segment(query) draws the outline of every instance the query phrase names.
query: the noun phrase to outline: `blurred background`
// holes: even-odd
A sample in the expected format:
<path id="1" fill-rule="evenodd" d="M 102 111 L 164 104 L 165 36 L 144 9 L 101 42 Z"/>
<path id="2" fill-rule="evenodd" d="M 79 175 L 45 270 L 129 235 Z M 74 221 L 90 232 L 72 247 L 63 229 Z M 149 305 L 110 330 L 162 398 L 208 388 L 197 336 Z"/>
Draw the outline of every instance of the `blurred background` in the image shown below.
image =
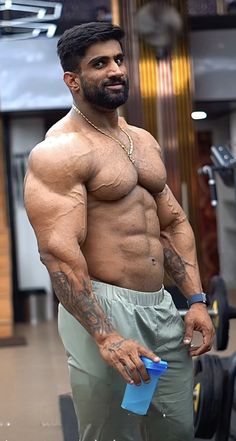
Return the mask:
<path id="1" fill-rule="evenodd" d="M 45 133 L 51 125 L 66 114 L 71 106 L 71 97 L 62 80 L 63 73 L 56 55 L 57 40 L 64 30 L 81 23 L 98 20 L 111 22 L 121 25 L 126 33 L 124 46 L 130 78 L 130 99 L 120 111 L 129 123 L 145 128 L 152 133 L 161 145 L 168 174 L 168 182 L 177 198 L 187 213 L 196 236 L 201 275 L 205 291 L 209 286 L 212 276 L 219 274 L 223 277 L 232 302 L 235 302 L 236 286 L 236 218 L 235 183 L 228 185 L 219 174 L 215 175 L 218 201 L 216 208 L 212 203 L 207 176 L 198 172 L 203 166 L 212 164 L 211 146 L 226 146 L 235 158 L 236 154 L 236 0 L 163 0 L 151 2 L 143 0 L 66 0 L 62 1 L 0 0 L 0 281 L 0 344 L 11 362 L 0 362 L 1 378 L 3 382 L 9 370 L 15 375 L 13 351 L 28 349 L 15 346 L 29 346 L 32 340 L 36 346 L 37 337 L 41 342 L 40 351 L 46 346 L 51 355 L 58 346 L 57 362 L 64 366 L 66 361 L 55 330 L 57 302 L 46 270 L 40 262 L 35 237 L 27 219 L 23 203 L 23 181 L 27 165 L 28 154 L 35 144 L 43 140 Z M 60 424 L 52 421 L 36 426 L 45 432 L 37 438 L 45 441 L 54 439 L 60 440 Z M 69 390 L 66 369 L 59 374 L 54 372 L 57 384 L 54 394 Z M 14 424 L 7 426 L 8 416 L 0 413 L 0 433 L 5 430 L 3 439 L 7 441 L 11 429 L 14 440 Z M 22 428 L 22 438 L 28 420 L 23 415 L 18 427 Z M 45 426 L 54 432 L 46 435 Z M 14 405 L 12 397 L 8 405 Z M 58 418 L 56 409 L 53 418 Z"/>

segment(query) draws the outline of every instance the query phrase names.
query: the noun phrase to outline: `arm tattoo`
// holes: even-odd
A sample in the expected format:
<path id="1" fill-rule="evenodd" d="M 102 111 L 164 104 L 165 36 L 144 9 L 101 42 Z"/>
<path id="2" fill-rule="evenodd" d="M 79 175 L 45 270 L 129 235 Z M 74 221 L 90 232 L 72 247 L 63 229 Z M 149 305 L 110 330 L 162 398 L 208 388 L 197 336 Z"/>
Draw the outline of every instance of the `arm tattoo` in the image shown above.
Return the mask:
<path id="1" fill-rule="evenodd" d="M 90 290 L 88 282 L 84 279 L 82 279 L 82 288 L 75 289 L 73 281 L 69 279 L 65 273 L 59 271 L 51 274 L 52 285 L 59 300 L 62 304 L 80 323 L 93 337 L 96 334 L 113 333 L 114 329 L 105 314 L 101 306 L 97 300 L 93 292 Z"/>
<path id="2" fill-rule="evenodd" d="M 164 266 L 169 276 L 171 276 L 174 281 L 177 285 L 180 284 L 186 280 L 186 272 L 185 263 L 181 258 L 180 256 L 170 249 L 166 248 L 164 248 Z"/>

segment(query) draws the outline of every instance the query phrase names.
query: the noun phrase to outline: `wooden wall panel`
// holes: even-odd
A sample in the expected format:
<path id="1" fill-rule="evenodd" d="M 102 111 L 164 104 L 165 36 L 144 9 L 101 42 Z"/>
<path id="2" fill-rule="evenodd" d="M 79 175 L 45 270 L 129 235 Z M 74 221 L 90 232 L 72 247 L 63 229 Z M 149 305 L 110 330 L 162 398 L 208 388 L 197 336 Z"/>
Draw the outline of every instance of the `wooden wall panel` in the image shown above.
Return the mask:
<path id="1" fill-rule="evenodd" d="M 5 273 L 0 273 L 0 297 L 3 295 L 9 295 L 9 298 L 11 298 L 11 283 L 10 272 L 8 268 L 8 271 Z M 1 310 L 0 312 L 0 318 L 1 316 Z"/>
<path id="2" fill-rule="evenodd" d="M 4 319 L 0 319 L 0 322 L 8 323 L 11 321 L 11 317 L 12 311 L 11 302 L 8 295 L 4 295 L 6 296 L 0 296 L 0 307 L 1 315 L 3 318 Z"/>
<path id="3" fill-rule="evenodd" d="M 0 321 L 0 339 L 12 337 L 13 331 L 13 327 L 12 320 L 8 321 L 5 322 L 7 323 L 1 323 Z"/>
<path id="4" fill-rule="evenodd" d="M 6 253 L 8 250 L 10 245 L 9 240 L 9 235 L 4 233 L 4 229 L 2 233 L 2 231 L 0 231 L 0 253 Z M 1 209 L 1 204 L 0 207 Z"/>
<path id="5" fill-rule="evenodd" d="M 13 328 L 13 314 L 12 295 L 11 272 L 11 264 L 10 241 L 10 236 L 8 218 L 8 210 L 6 194 L 6 180 L 4 156 L 3 135 L 3 130 L 2 121 L 0 117 L 0 338 L 8 338 L 12 336 Z"/>

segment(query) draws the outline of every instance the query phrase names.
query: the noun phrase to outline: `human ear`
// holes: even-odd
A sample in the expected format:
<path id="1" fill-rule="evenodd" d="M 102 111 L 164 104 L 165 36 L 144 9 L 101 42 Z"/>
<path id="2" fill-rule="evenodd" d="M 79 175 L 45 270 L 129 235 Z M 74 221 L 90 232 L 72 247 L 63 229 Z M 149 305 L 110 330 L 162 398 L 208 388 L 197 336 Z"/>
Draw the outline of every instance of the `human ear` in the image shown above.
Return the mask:
<path id="1" fill-rule="evenodd" d="M 68 72 L 64 72 L 64 81 L 71 91 L 76 92 L 78 93 L 80 89 L 80 82 L 79 78 L 76 73 L 71 72 L 67 71 Z"/>

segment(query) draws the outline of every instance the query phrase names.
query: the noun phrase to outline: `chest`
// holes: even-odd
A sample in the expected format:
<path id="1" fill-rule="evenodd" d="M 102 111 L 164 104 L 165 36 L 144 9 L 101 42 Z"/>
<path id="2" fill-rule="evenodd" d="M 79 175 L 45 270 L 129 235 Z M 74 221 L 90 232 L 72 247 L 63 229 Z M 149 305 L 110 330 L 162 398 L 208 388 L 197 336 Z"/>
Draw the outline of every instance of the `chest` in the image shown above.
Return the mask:
<path id="1" fill-rule="evenodd" d="M 125 152 L 116 149 L 111 155 L 107 150 L 105 155 L 100 151 L 96 159 L 96 174 L 91 178 L 87 184 L 87 189 L 92 195 L 98 199 L 107 200 L 119 200 L 128 194 L 138 185 L 142 187 L 151 193 L 157 193 L 163 189 L 164 185 L 164 167 L 158 152 L 154 150 L 150 152 L 142 151 L 142 149 L 136 150 L 134 155 L 135 163 L 133 164 L 129 159 Z"/>

